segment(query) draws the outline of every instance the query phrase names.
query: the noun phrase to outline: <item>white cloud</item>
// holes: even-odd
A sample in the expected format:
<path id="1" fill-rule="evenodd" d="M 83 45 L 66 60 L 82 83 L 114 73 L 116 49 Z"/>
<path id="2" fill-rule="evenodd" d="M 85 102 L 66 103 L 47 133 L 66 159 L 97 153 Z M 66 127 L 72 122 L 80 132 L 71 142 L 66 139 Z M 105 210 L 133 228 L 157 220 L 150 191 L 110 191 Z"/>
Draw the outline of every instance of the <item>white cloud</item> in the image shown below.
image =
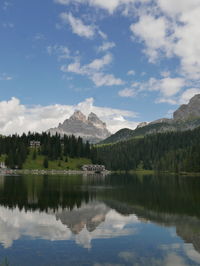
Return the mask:
<path id="1" fill-rule="evenodd" d="M 119 96 L 124 97 L 132 97 L 136 96 L 136 92 L 135 89 L 126 88 L 124 89 L 119 91 L 118 94 Z"/>
<path id="2" fill-rule="evenodd" d="M 180 104 L 184 104 L 188 103 L 191 98 L 197 94 L 200 94 L 200 89 L 196 88 L 191 88 L 186 90 L 185 90 L 181 96 L 180 95 L 179 102 Z"/>
<path id="3" fill-rule="evenodd" d="M 159 93 L 159 95 L 155 102 L 158 103 L 162 103 L 177 104 L 181 103 L 179 99 L 181 94 L 188 85 L 185 79 L 180 77 L 174 78 L 169 77 L 165 77 L 160 79 L 150 78 L 149 80 L 145 82 L 134 82 L 132 85 L 133 89 L 133 93 L 137 87 L 137 94 L 145 91 L 154 92 L 154 91 Z M 192 92 L 190 95 L 191 95 L 192 98 Z M 127 94 L 128 96 L 128 92 L 127 90 Z M 122 93 L 123 95 L 123 90 Z"/>
<path id="4" fill-rule="evenodd" d="M 107 38 L 108 38 L 106 34 L 97 27 L 99 26 L 91 25 L 87 25 L 79 18 L 75 17 L 70 13 L 64 12 L 60 14 L 60 18 L 63 24 L 68 24 L 71 26 L 72 30 L 73 33 L 79 35 L 80 37 L 84 37 L 88 39 L 92 39 L 97 33 L 103 40 L 107 40 Z M 58 24 L 57 24 L 57 28 L 60 29 L 62 25 Z M 111 47 L 106 50 L 113 48 Z"/>
<path id="5" fill-rule="evenodd" d="M 80 18 L 76 18 L 70 13 L 64 13 L 66 12 L 60 14 L 60 16 L 61 20 L 65 23 L 69 23 L 72 29 L 73 33 L 74 33 L 82 37 L 89 38 L 89 39 L 93 37 L 95 34 L 95 30 L 94 26 L 89 25 L 85 25 Z"/>
<path id="6" fill-rule="evenodd" d="M 107 38 L 108 38 L 106 33 L 105 33 L 100 30 L 98 30 L 99 35 L 103 38 L 101 39 L 107 40 Z"/>
<path id="7" fill-rule="evenodd" d="M 151 85 L 149 89 L 149 90 L 156 91 L 160 91 L 162 95 L 166 97 L 170 97 L 175 95 L 183 88 L 185 84 L 185 80 L 181 78 L 172 78 L 168 77 L 159 80 L 152 78 L 149 83 Z"/>
<path id="8" fill-rule="evenodd" d="M 169 109 L 164 117 L 168 118 L 172 118 L 173 114 L 176 110 L 174 109 Z"/>
<path id="9" fill-rule="evenodd" d="M 38 238 L 41 239 L 53 241 L 68 240 L 73 240 L 78 244 L 85 248 L 90 248 L 93 239 L 101 239 L 110 238 L 128 235 L 136 233 L 136 229 L 134 226 L 128 227 L 129 224 L 134 225 L 138 224 L 139 222 L 138 218 L 134 215 L 124 216 L 113 210 L 111 210 L 103 204 L 99 203 L 91 203 L 86 205 L 82 205 L 80 209 L 73 209 L 72 211 L 66 210 L 59 211 L 55 213 L 52 209 L 48 213 L 36 211 L 32 212 L 18 209 L 19 208 L 9 209 L 4 207 L 0 207 L 0 242 L 6 249 L 12 246 L 14 241 L 19 239 L 24 236 L 34 239 Z M 76 221 L 76 223 L 72 222 L 69 226 L 74 226 L 77 234 L 73 234 L 71 230 L 66 225 L 62 223 L 62 215 L 68 217 L 69 221 L 74 220 L 74 216 L 79 217 Z M 101 225 L 91 232 L 87 230 L 86 225 L 88 220 L 95 223 L 96 222 L 100 223 Z"/>
<path id="10" fill-rule="evenodd" d="M 5 11 L 10 7 L 13 5 L 8 1 L 4 1 L 3 4 L 3 10 Z"/>
<path id="11" fill-rule="evenodd" d="M 86 75 L 90 76 L 93 73 L 102 69 L 107 65 L 109 65 L 112 61 L 112 56 L 111 54 L 107 54 L 101 58 L 95 59 L 90 63 L 85 65 L 81 66 L 79 58 L 75 60 L 75 62 L 70 64 L 67 66 L 62 65 L 61 70 L 64 72 L 72 72 L 78 74 Z"/>
<path id="12" fill-rule="evenodd" d="M 104 42 L 98 49 L 99 52 L 104 52 L 111 49 L 115 47 L 117 45 L 113 42 Z"/>
<path id="13" fill-rule="evenodd" d="M 185 0 L 175 0 L 177 1 L 171 0 L 167 0 L 169 1 L 163 0 L 157 0 L 158 4 L 164 12 L 165 12 L 170 15 L 176 15 L 184 13 L 182 12 L 187 12 L 188 10 L 195 9 L 199 7 L 200 1 L 198 0 L 189 0 L 191 1 Z"/>
<path id="14" fill-rule="evenodd" d="M 107 10 L 111 14 L 120 8 L 124 14 L 129 7 L 134 7 L 135 11 L 132 15 L 136 21 L 130 27 L 133 34 L 134 41 L 137 39 L 144 44 L 144 51 L 148 57 L 150 62 L 155 63 L 158 59 L 169 58 L 178 58 L 179 62 L 179 74 L 183 75 L 186 79 L 199 80 L 200 78 L 200 50 L 199 46 L 200 40 L 199 22 L 200 6 L 200 0 L 176 0 L 178 1 L 170 0 L 169 1 L 163 0 L 155 0 L 151 1 L 145 0 L 78 0 L 55 0 L 55 2 L 66 5 L 74 3 L 79 4 L 83 4 Z M 134 5 L 137 3 L 141 3 L 143 5 Z"/>
<path id="15" fill-rule="evenodd" d="M 177 100 L 173 98 L 161 97 L 157 99 L 156 99 L 155 103 L 168 103 L 169 104 L 174 105 L 178 104 Z"/>
<path id="16" fill-rule="evenodd" d="M 200 262 L 200 255 L 194 248 L 193 244 L 183 243 L 173 243 L 175 244 L 163 245 L 160 246 L 161 252 L 164 251 L 165 254 L 167 255 L 165 259 L 165 260 L 160 264 L 169 266 L 172 265 L 178 265 L 182 266 L 184 265 L 188 265 L 188 263 L 186 263 L 186 258 L 196 263 L 194 264 L 199 264 Z M 185 255 L 185 260 L 184 257 L 179 257 L 180 255 L 180 253 Z"/>
<path id="17" fill-rule="evenodd" d="M 126 7 L 130 5 L 135 3 L 137 1 L 135 0 L 54 0 L 55 2 L 63 5 L 67 5 L 71 3 L 87 4 L 94 7 L 103 9 L 107 11 L 111 14 L 119 8 L 122 7 Z"/>
<path id="18" fill-rule="evenodd" d="M 181 66 L 183 73 L 187 76 L 189 75 L 188 79 L 189 78 L 196 79 L 200 79 L 200 49 L 199 45 L 200 39 L 199 25 L 200 3 L 199 1 L 199 5 L 198 8 L 193 9 L 186 12 L 181 15 L 179 21 L 179 25 L 177 25 L 175 29 L 174 36 L 177 40 L 178 41 L 173 43 L 173 50 L 174 54 L 180 58 L 181 62 Z"/>
<path id="19" fill-rule="evenodd" d="M 199 46 L 200 38 L 199 24 L 200 4 L 200 0 L 176 0 L 178 1 L 171 0 L 167 1 L 163 0 L 154 0 L 151 4 L 141 11 L 139 12 L 139 20 L 131 25 L 131 31 L 133 32 L 134 36 L 144 43 L 145 47 L 144 51 L 149 58 L 150 62 L 155 62 L 157 59 L 165 57 L 174 57 L 179 59 L 180 65 L 180 73 L 191 79 L 200 79 L 200 50 Z"/>
<path id="20" fill-rule="evenodd" d="M 4 101 L 0 102 L 0 133 L 5 135 L 17 133 L 20 134 L 30 131 L 35 132 L 40 132 L 45 131 L 50 128 L 58 126 L 58 124 L 71 116 L 76 109 L 81 110 L 86 116 L 91 112 L 96 113 L 102 120 L 106 122 L 109 130 L 113 133 L 122 128 L 126 125 L 127 127 L 134 128 L 136 127 L 138 123 L 127 120 L 127 118 L 132 118 L 136 117 L 136 113 L 125 110 L 116 109 L 103 107 L 99 107 L 95 106 L 93 98 L 86 99 L 86 100 L 76 105 L 61 105 L 37 106 L 29 107 L 24 105 L 20 103 L 19 99 L 13 98 L 8 101 Z M 123 123 L 115 119 L 120 116 L 124 118 Z"/>
<path id="21" fill-rule="evenodd" d="M 184 244 L 184 250 L 189 258 L 193 261 L 198 264 L 200 264 L 200 256 L 199 252 L 197 252 L 194 248 L 192 244 Z"/>
<path id="22" fill-rule="evenodd" d="M 136 23 L 131 25 L 130 28 L 132 32 L 133 32 L 135 36 L 139 37 L 139 39 L 145 43 L 146 47 L 145 52 L 149 57 L 150 61 L 153 62 L 157 59 L 159 50 L 164 50 L 168 56 L 169 53 L 170 55 L 170 46 L 168 45 L 167 34 L 168 25 L 167 20 L 163 17 L 156 18 L 151 15 L 141 15 L 139 21 Z"/>
<path id="23" fill-rule="evenodd" d="M 83 69 L 82 71 L 81 65 L 79 60 L 74 61 L 76 62 L 70 64 L 66 66 L 67 65 L 62 65 L 61 67 L 61 71 L 66 72 L 72 72 L 78 74 L 84 74 Z"/>
<path id="24" fill-rule="evenodd" d="M 112 61 L 112 55 L 108 53 L 101 58 L 96 59 L 91 62 L 88 64 L 81 66 L 79 58 L 75 60 L 75 62 L 70 64 L 66 66 L 65 65 L 61 66 L 61 71 L 66 72 L 70 72 L 86 76 L 94 82 L 94 83 L 97 87 L 104 86 L 122 85 L 124 83 L 121 79 L 117 78 L 112 74 L 106 74 L 102 72 L 106 66 L 108 66 Z"/>
<path id="25" fill-rule="evenodd" d="M 177 252 L 173 251 L 171 252 L 161 253 L 160 256 L 154 257 L 156 256 L 147 257 L 149 256 L 143 256 L 134 250 L 135 251 L 123 251 L 119 253 L 119 257 L 125 261 L 127 263 L 129 263 L 129 265 L 135 265 L 136 260 L 137 261 L 137 265 L 152 265 L 159 266 L 157 265 L 170 266 L 184 266 L 188 265 L 185 258 L 182 256 Z"/>
<path id="26" fill-rule="evenodd" d="M 116 78 L 113 74 L 106 74 L 99 72 L 98 73 L 94 73 L 91 77 L 92 81 L 94 82 L 97 87 L 104 86 L 114 86 L 123 85 L 124 83 L 120 78 Z"/>
<path id="27" fill-rule="evenodd" d="M 126 216 L 124 216 L 116 212 L 117 211 L 107 209 L 107 213 L 105 217 L 101 214 L 106 213 L 101 211 L 101 213 L 100 214 L 95 216 L 92 220 L 95 221 L 95 220 L 99 221 L 105 219 L 105 221 L 101 223 L 101 226 L 97 227 L 94 231 L 90 232 L 89 233 L 85 226 L 84 229 L 77 235 L 75 240 L 77 244 L 79 244 L 86 248 L 91 248 L 91 243 L 93 239 L 103 239 L 117 237 L 124 236 L 129 234 L 133 234 L 138 233 L 134 225 L 132 228 L 128 228 L 127 224 L 137 225 L 139 222 L 138 218 L 134 215 Z M 103 204 L 101 204 L 101 209 L 103 206 Z"/>
<path id="28" fill-rule="evenodd" d="M 134 76 L 136 74 L 134 70 L 129 70 L 127 73 L 127 75 Z"/>
<path id="29" fill-rule="evenodd" d="M 5 28 L 11 28 L 11 29 L 15 27 L 14 23 L 8 22 L 4 22 L 3 24 L 2 22 L 2 27 Z"/>
<path id="30" fill-rule="evenodd" d="M 136 88 L 136 87 L 140 87 L 140 84 L 142 83 L 136 82 L 132 82 L 131 87 Z"/>
<path id="31" fill-rule="evenodd" d="M 188 88 L 184 90 L 183 91 L 183 87 L 187 84 L 185 84 L 185 80 L 180 78 L 173 78 L 175 79 L 169 78 L 164 78 L 160 80 L 152 79 L 150 79 L 148 84 L 150 92 L 151 91 L 160 91 L 160 96 L 156 101 L 156 103 L 168 103 L 174 105 L 184 104 L 188 103 L 191 98 L 197 94 L 200 94 L 200 89 L 198 88 Z"/>
<path id="32" fill-rule="evenodd" d="M 34 40 L 38 41 L 43 40 L 45 40 L 46 39 L 44 35 L 45 34 L 39 33 L 38 33 L 34 36 Z"/>
<path id="33" fill-rule="evenodd" d="M 51 45 L 47 47 L 47 53 L 50 55 L 55 55 L 53 54 L 57 55 L 58 59 L 59 60 L 66 59 L 70 58 L 70 51 L 67 46 L 57 45 Z"/>
<path id="34" fill-rule="evenodd" d="M 94 70 L 101 70 L 105 65 L 109 65 L 112 61 L 112 55 L 110 54 L 106 54 L 105 56 L 99 59 L 96 59 L 91 62 L 91 63 L 86 66 L 87 69 Z"/>
<path id="35" fill-rule="evenodd" d="M 3 74 L 0 74 L 0 81 L 9 81 L 13 79 L 13 77 L 5 73 L 1 73 Z"/>
<path id="36" fill-rule="evenodd" d="M 180 93 L 174 97 L 170 98 L 166 97 L 161 97 L 156 100 L 156 103 L 168 103 L 174 105 L 187 104 L 190 100 L 191 98 L 197 94 L 200 94 L 200 89 L 198 88 L 188 88 L 190 89 L 186 89 L 184 92 Z"/>
<path id="37" fill-rule="evenodd" d="M 0 241 L 4 248 L 8 248 L 12 246 L 13 241 L 20 239 L 22 236 L 26 236 L 34 238 L 39 238 L 47 240 L 63 240 L 71 238 L 71 233 L 67 227 L 60 222 L 62 221 L 58 221 L 54 215 L 51 215 L 37 211 L 33 212 L 22 210 L 21 211 L 17 208 L 12 210 L 4 207 L 0 207 Z"/>
<path id="38" fill-rule="evenodd" d="M 151 78 L 145 83 L 137 83 L 141 91 L 145 90 L 148 91 L 156 91 L 160 92 L 161 96 L 168 98 L 169 98 L 175 95 L 181 91 L 186 84 L 185 80 L 182 78 L 175 78 L 167 77 L 165 78 L 159 79 Z"/>
<path id="39" fill-rule="evenodd" d="M 161 76 L 165 78 L 170 77 L 170 73 L 171 75 L 170 71 L 163 71 L 159 74 L 161 74 Z"/>

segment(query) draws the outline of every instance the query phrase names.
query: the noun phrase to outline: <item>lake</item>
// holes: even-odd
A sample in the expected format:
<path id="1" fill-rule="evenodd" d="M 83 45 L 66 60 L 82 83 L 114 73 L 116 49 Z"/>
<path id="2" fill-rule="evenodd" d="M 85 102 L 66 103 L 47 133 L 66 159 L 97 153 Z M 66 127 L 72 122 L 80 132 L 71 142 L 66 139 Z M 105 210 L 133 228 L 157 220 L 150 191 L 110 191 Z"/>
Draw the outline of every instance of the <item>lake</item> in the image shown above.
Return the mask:
<path id="1" fill-rule="evenodd" d="M 97 175 L 85 176 L 0 176 L 0 265 L 20 266 L 41 265 L 92 265 L 96 266 L 129 265 L 167 265 L 171 266 L 190 265 L 200 265 L 200 177 L 137 175 L 113 175 L 106 176 Z"/>

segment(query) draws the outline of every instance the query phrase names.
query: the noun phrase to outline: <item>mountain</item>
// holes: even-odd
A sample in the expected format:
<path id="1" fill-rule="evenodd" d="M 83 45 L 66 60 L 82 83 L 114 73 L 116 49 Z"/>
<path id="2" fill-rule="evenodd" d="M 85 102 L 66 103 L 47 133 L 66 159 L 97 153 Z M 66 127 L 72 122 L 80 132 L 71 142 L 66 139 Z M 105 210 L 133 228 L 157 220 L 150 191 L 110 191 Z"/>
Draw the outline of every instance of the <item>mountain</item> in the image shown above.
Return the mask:
<path id="1" fill-rule="evenodd" d="M 60 123 L 57 128 L 52 128 L 47 131 L 48 132 L 53 135 L 57 133 L 61 135 L 74 135 L 74 136 L 83 138 L 84 141 L 88 141 L 91 143 L 96 143 L 110 136 L 111 135 L 109 131 L 107 129 L 106 124 L 99 119 L 96 114 L 92 113 L 89 114 L 88 118 L 81 112 L 77 110 L 74 113 L 70 118 L 65 120 L 62 124 Z"/>
<path id="2" fill-rule="evenodd" d="M 87 203 L 87 205 L 82 205 L 81 208 L 75 208 L 71 210 L 69 210 L 65 209 L 57 212 L 56 215 L 56 219 L 61 221 L 63 225 L 64 224 L 71 230 L 73 234 L 79 234 L 86 226 L 87 230 L 87 231 L 91 232 L 95 231 L 98 226 L 103 222 L 105 221 L 107 213 L 111 210 L 105 204 L 98 202 L 90 202 L 92 203 Z"/>
<path id="3" fill-rule="evenodd" d="M 140 138 L 144 136 L 149 134 L 169 132 L 192 130 L 200 126 L 200 94 L 197 94 L 190 100 L 188 104 L 181 105 L 174 113 L 172 119 L 162 118 L 149 123 L 145 122 L 140 123 L 135 130 L 127 129 L 122 129 L 110 136 L 106 139 L 100 142 L 102 144 L 117 143 L 115 142 L 124 141 L 133 138 Z"/>
<path id="4" fill-rule="evenodd" d="M 193 120 L 199 118 L 200 118 L 200 94 L 197 94 L 192 98 L 188 104 L 181 105 L 179 109 L 176 111 L 174 113 L 173 117 L 175 121 L 182 121 Z"/>

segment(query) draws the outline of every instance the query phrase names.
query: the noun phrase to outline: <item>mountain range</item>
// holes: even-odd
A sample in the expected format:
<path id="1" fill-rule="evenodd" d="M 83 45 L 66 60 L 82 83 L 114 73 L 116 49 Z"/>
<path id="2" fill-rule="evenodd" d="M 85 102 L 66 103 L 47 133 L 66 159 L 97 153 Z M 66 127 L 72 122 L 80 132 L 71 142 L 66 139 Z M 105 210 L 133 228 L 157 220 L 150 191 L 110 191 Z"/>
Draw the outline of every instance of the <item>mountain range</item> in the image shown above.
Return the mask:
<path id="1" fill-rule="evenodd" d="M 133 138 L 140 138 L 144 136 L 149 134 L 180 131 L 192 130 L 200 126 L 200 94 L 197 94 L 190 100 L 188 104 L 181 105 L 173 114 L 173 118 L 170 119 L 166 118 L 162 118 L 149 123 L 145 122 L 140 123 L 135 130 L 125 128 L 118 131 L 113 135 L 109 132 L 105 123 L 99 119 L 95 113 L 90 113 L 87 118 L 81 111 L 77 110 L 74 113 L 71 117 L 58 125 L 58 127 L 52 128 L 47 131 L 52 135 L 57 133 L 61 135 L 73 135 L 77 137 L 81 137 L 84 141 L 88 141 L 93 144 L 98 143 L 103 144 L 116 143 L 114 142 L 124 141 Z"/>
<path id="2" fill-rule="evenodd" d="M 149 123 L 145 122 L 140 123 L 137 128 L 133 130 L 126 128 L 120 130 L 99 143 L 103 144 L 116 143 L 116 142 L 123 141 L 133 138 L 140 138 L 144 136 L 149 134 L 180 131 L 192 130 L 200 126 L 200 94 L 197 94 L 190 100 L 188 104 L 181 105 L 173 114 L 173 119 L 163 118 L 159 119 Z"/>
<path id="3" fill-rule="evenodd" d="M 111 134 L 108 130 L 105 123 L 100 120 L 97 115 L 91 112 L 87 118 L 81 111 L 76 110 L 72 116 L 68 119 L 67 118 L 64 122 L 59 124 L 58 127 L 49 129 L 47 132 L 50 132 L 51 136 L 57 133 L 61 135 L 73 135 L 77 137 L 81 137 L 84 141 L 88 141 L 91 143 L 97 143 L 109 137 Z"/>

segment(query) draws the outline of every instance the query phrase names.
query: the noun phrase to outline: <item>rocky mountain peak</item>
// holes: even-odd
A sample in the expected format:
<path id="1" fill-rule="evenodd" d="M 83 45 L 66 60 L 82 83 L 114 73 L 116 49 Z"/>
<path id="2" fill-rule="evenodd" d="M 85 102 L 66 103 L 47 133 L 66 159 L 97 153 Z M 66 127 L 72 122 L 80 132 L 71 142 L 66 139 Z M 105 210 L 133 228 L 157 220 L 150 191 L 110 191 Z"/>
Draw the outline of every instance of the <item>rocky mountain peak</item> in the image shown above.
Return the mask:
<path id="1" fill-rule="evenodd" d="M 166 123 L 171 123 L 172 119 L 164 118 L 160 118 L 162 119 L 158 119 L 149 123 L 149 125 L 157 124 Z"/>
<path id="2" fill-rule="evenodd" d="M 194 104 L 199 103 L 200 103 L 200 94 L 196 94 L 193 98 L 191 98 L 189 103 L 192 104 L 196 103 Z"/>
<path id="3" fill-rule="evenodd" d="M 101 142 L 102 144 L 115 143 L 120 141 L 124 141 L 128 140 L 132 138 L 142 137 L 146 135 L 153 134 L 169 132 L 174 132 L 181 131 L 192 130 L 200 126 L 200 94 L 197 94 L 190 100 L 188 104 L 181 105 L 178 110 L 174 112 L 174 116 L 172 119 L 164 118 L 159 119 L 149 123 L 144 122 L 138 125 L 138 126 L 135 130 L 127 129 L 122 129 L 117 132 L 111 136 Z"/>
<path id="4" fill-rule="evenodd" d="M 94 120 L 92 119 L 97 120 L 95 119 L 99 120 L 98 116 L 94 113 L 92 112 L 91 112 L 88 117 L 88 120 Z"/>
<path id="5" fill-rule="evenodd" d="M 149 124 L 146 122 L 140 122 L 142 123 L 138 124 L 137 128 L 141 128 L 147 126 Z"/>
<path id="6" fill-rule="evenodd" d="M 92 123 L 93 125 L 99 128 L 106 128 L 106 124 L 100 120 L 96 114 L 92 112 L 91 112 L 88 117 L 88 122 Z"/>
<path id="7" fill-rule="evenodd" d="M 76 110 L 72 116 L 68 119 L 67 119 L 62 123 L 60 123 L 58 127 L 49 129 L 47 132 L 49 132 L 53 135 L 57 133 L 61 135 L 73 135 L 77 137 L 82 137 L 84 141 L 88 141 L 91 143 L 96 143 L 110 136 L 110 132 L 106 129 L 106 124 L 99 119 L 96 114 L 92 113 L 89 114 L 88 119 L 86 117 L 81 111 L 77 110 Z"/>
<path id="8" fill-rule="evenodd" d="M 77 110 L 76 110 L 72 116 L 71 115 L 70 120 L 80 120 L 78 121 L 86 122 L 87 121 L 86 117 L 81 111 Z"/>
<path id="9" fill-rule="evenodd" d="M 190 119 L 200 118 L 200 94 L 196 94 L 193 98 L 192 97 L 188 104 L 181 105 L 178 110 L 174 112 L 173 116 L 175 121 L 186 121 Z"/>

